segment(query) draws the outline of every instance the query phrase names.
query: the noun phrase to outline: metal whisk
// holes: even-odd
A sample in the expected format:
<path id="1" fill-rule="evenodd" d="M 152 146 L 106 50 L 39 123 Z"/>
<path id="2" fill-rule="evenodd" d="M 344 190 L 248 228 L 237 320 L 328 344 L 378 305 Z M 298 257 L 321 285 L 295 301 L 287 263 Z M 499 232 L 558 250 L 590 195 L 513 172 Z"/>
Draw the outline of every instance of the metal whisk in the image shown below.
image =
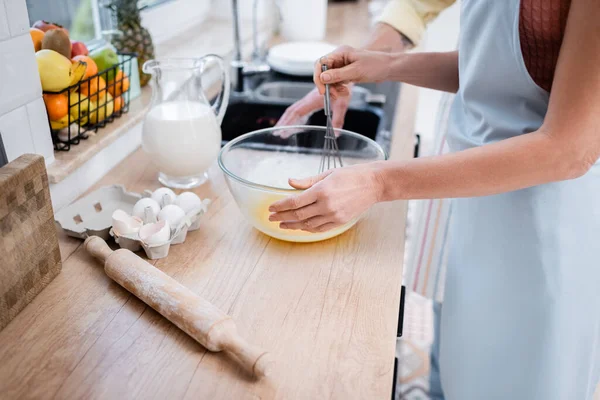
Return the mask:
<path id="1" fill-rule="evenodd" d="M 322 173 L 332 168 L 343 167 L 343 163 L 339 151 L 336 138 L 331 119 L 332 116 L 330 104 L 330 89 L 329 84 L 325 84 L 326 88 L 324 98 L 324 111 L 327 118 L 326 126 L 326 130 L 323 150 L 320 163 L 319 173 Z M 322 72 L 327 71 L 327 66 L 322 64 Z"/>

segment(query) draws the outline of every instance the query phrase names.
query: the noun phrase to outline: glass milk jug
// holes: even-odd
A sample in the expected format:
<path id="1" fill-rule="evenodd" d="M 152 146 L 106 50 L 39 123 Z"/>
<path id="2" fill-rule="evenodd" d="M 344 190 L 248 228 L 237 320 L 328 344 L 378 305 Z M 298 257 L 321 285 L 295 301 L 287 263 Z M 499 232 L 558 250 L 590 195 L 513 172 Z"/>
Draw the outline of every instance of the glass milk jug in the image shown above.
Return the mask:
<path id="1" fill-rule="evenodd" d="M 151 60 L 146 62 L 143 67 L 143 72 L 152 75 L 152 85 L 153 91 L 151 104 L 143 124 L 142 147 L 159 170 L 158 179 L 163 185 L 174 188 L 186 189 L 202 185 L 208 178 L 208 170 L 216 159 L 220 150 L 222 137 L 220 125 L 227 107 L 230 87 L 229 76 L 222 59 L 214 54 L 200 58 Z M 219 67 L 221 75 L 221 88 L 213 104 L 208 101 L 202 85 L 202 77 L 209 79 L 214 71 L 209 67 L 215 64 Z"/>

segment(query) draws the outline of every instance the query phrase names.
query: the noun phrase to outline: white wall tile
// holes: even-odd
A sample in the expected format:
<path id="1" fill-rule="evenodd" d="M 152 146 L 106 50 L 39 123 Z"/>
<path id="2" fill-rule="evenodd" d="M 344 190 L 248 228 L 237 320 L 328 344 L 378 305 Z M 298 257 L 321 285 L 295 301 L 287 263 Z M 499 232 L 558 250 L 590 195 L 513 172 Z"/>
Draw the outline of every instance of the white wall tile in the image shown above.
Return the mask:
<path id="1" fill-rule="evenodd" d="M 18 36 L 28 32 L 29 28 L 29 19 L 26 2 L 25 0 L 3 0 L 8 20 L 9 29 L 12 37 Z"/>
<path id="2" fill-rule="evenodd" d="M 42 90 L 37 67 L 33 45 L 29 33 L 4 41 L 0 42 L 0 115 L 40 98 L 42 94 Z"/>
<path id="3" fill-rule="evenodd" d="M 10 34 L 7 15 L 6 13 L 6 9 L 4 5 L 4 0 L 0 0 L 0 41 L 6 40 L 6 39 L 10 38 Z"/>
<path id="4" fill-rule="evenodd" d="M 22 106 L 5 115 L 0 116 L 0 132 L 9 162 L 26 153 L 36 153 L 31 135 L 26 106 Z"/>
<path id="5" fill-rule="evenodd" d="M 40 98 L 31 103 L 27 104 L 27 111 L 31 133 L 35 151 L 38 154 L 44 156 L 47 165 L 51 164 L 54 160 L 54 153 L 48 119 L 43 99 Z"/>

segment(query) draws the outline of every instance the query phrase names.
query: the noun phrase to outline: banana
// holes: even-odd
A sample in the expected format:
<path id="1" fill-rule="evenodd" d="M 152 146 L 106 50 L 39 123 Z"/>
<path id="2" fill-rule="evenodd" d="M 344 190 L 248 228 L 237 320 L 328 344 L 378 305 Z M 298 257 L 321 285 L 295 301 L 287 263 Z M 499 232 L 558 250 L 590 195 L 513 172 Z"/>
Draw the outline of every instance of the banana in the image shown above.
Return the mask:
<path id="1" fill-rule="evenodd" d="M 71 81 L 70 86 L 74 85 L 81 81 L 85 75 L 86 70 L 88 65 L 84 62 L 80 61 L 74 61 L 71 66 L 71 73 L 70 71 Z"/>
<path id="2" fill-rule="evenodd" d="M 68 114 L 56 121 L 50 121 L 50 123 L 52 130 L 59 130 L 64 128 L 68 126 L 69 116 Z"/>

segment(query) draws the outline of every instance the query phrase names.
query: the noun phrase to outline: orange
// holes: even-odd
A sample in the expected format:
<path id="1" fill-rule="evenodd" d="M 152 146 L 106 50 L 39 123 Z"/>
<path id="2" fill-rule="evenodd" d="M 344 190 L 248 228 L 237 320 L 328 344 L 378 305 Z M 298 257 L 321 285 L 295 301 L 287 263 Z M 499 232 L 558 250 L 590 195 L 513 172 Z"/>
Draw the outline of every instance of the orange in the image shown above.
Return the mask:
<path id="1" fill-rule="evenodd" d="M 104 99 L 106 96 L 106 85 L 105 80 L 101 77 L 92 77 L 89 81 L 80 83 L 80 93 L 84 95 L 89 97 L 92 102 L 98 102 L 98 95 L 100 100 Z"/>
<path id="2" fill-rule="evenodd" d="M 96 63 L 88 56 L 80 55 L 73 58 L 72 57 L 72 61 L 78 61 L 85 62 L 87 66 L 86 72 L 83 78 L 84 79 L 86 79 L 95 75 L 98 73 L 98 68 Z"/>
<path id="3" fill-rule="evenodd" d="M 35 28 L 30 28 L 30 30 L 29 30 L 34 46 L 35 52 L 41 50 L 42 46 L 42 40 L 45 34 L 45 32 L 39 29 Z"/>
<path id="4" fill-rule="evenodd" d="M 69 102 L 66 94 L 43 94 L 43 98 L 45 103 L 49 118 L 52 121 L 57 121 L 67 115 L 69 111 Z"/>
<path id="5" fill-rule="evenodd" d="M 129 79 L 125 73 L 121 70 L 119 70 L 116 75 L 114 80 L 110 81 L 108 84 L 108 89 L 109 93 L 115 97 L 121 96 L 125 92 L 129 89 L 130 83 Z"/>
<path id="6" fill-rule="evenodd" d="M 115 113 L 120 111 L 124 104 L 123 97 L 121 96 L 114 98 L 114 111 Z"/>

